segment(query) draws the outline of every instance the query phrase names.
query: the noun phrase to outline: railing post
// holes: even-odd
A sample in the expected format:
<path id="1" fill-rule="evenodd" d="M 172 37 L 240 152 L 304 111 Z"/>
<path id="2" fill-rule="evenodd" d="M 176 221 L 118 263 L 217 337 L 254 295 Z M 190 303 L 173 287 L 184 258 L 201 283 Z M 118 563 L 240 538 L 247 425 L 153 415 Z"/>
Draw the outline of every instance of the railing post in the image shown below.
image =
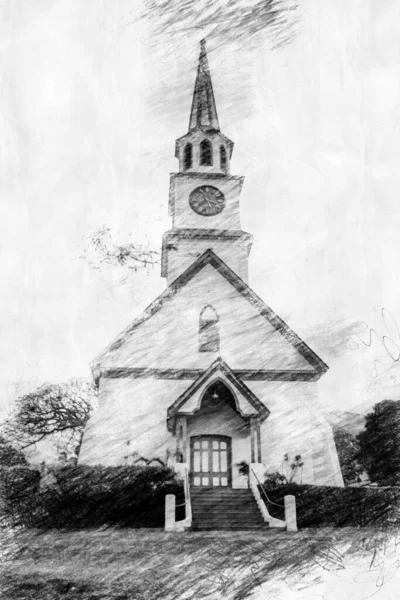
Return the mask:
<path id="1" fill-rule="evenodd" d="M 287 531 L 296 532 L 298 531 L 297 524 L 296 509 L 296 505 L 295 496 L 291 495 L 284 496 L 285 512 L 285 518 L 287 529 Z"/>
<path id="2" fill-rule="evenodd" d="M 175 510 L 176 500 L 175 495 L 171 494 L 167 494 L 165 498 L 165 531 L 175 531 Z"/>

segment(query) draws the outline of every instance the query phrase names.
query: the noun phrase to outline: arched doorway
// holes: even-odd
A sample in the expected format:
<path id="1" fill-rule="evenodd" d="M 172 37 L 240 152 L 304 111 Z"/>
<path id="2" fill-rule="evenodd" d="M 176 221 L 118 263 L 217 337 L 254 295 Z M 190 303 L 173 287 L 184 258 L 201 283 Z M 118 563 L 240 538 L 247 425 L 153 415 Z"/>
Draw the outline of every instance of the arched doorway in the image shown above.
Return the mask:
<path id="1" fill-rule="evenodd" d="M 238 412 L 234 395 L 228 386 L 222 380 L 217 380 L 209 385 L 202 396 L 199 408 L 188 420 L 188 429 L 190 433 L 190 462 L 191 482 L 194 487 L 232 487 L 232 448 L 233 440 L 244 439 L 249 439 L 249 420 L 242 417 Z"/>

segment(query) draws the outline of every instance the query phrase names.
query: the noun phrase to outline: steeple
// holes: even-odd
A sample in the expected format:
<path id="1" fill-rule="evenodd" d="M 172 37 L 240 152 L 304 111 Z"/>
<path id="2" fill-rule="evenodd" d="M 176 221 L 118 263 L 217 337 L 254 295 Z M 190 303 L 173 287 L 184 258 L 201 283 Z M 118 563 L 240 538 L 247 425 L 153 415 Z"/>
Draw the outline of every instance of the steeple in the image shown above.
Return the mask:
<path id="1" fill-rule="evenodd" d="M 206 48 L 206 42 L 203 38 L 200 43 L 201 47 L 195 85 L 189 124 L 189 131 L 199 129 L 205 132 L 212 131 L 220 131 L 217 112 L 208 62 Z"/>
<path id="2" fill-rule="evenodd" d="M 202 41 L 193 96 L 188 132 L 176 140 L 175 155 L 179 160 L 179 171 L 183 173 L 203 173 L 229 175 L 230 171 L 230 162 L 234 143 L 220 131 L 216 106 L 206 51 L 205 40 Z"/>

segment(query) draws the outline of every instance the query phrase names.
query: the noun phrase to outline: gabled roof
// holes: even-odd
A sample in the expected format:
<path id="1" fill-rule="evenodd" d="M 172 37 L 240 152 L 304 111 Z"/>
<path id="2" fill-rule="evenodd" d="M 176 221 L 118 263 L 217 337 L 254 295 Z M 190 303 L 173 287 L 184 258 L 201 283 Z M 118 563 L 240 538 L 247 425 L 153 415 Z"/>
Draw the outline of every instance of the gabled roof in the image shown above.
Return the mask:
<path id="1" fill-rule="evenodd" d="M 317 374 L 321 375 L 327 371 L 328 367 L 320 357 L 303 341 L 295 333 L 274 311 L 263 302 L 251 288 L 210 249 L 205 252 L 173 282 L 166 289 L 161 295 L 148 306 L 146 310 L 127 327 L 92 363 L 93 370 L 97 367 L 104 356 L 122 346 L 129 336 L 133 332 L 162 308 L 164 304 L 170 300 L 192 279 L 203 269 L 208 265 L 212 266 L 223 277 L 249 302 L 253 305 L 260 314 L 284 337 L 315 370 Z"/>
<path id="2" fill-rule="evenodd" d="M 220 131 L 213 89 L 206 51 L 206 43 L 203 39 L 200 43 L 201 47 L 196 80 L 194 90 L 189 125 L 189 131 L 200 129 L 203 131 Z"/>
<path id="3" fill-rule="evenodd" d="M 185 415 L 184 405 L 200 388 L 213 380 L 216 374 L 223 374 L 233 388 L 243 396 L 253 408 L 259 419 L 262 421 L 266 419 L 270 413 L 269 409 L 260 401 L 257 397 L 234 373 L 221 357 L 218 357 L 201 376 L 189 386 L 185 392 L 168 408 L 167 415 L 167 425 L 169 430 L 173 431 L 175 427 L 175 419 L 179 412 Z M 192 414 L 199 409 L 196 409 L 189 412 Z M 238 412 L 241 412 L 239 407 L 237 407 Z"/>

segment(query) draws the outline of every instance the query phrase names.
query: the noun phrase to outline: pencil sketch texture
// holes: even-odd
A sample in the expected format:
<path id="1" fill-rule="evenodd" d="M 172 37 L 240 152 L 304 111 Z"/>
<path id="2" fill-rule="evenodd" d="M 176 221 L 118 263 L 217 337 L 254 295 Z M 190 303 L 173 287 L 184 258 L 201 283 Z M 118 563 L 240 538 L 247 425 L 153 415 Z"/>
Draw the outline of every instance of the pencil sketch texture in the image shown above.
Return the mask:
<path id="1" fill-rule="evenodd" d="M 161 275 L 166 279 L 167 289 L 92 362 L 92 371 L 99 388 L 99 408 L 89 420 L 83 438 L 79 459 L 80 464 L 122 465 L 156 457 L 170 465 L 185 464 L 190 472 L 191 488 L 247 488 L 247 479 L 238 466 L 242 463 L 252 464 L 257 473 L 280 471 L 285 455 L 291 461 L 301 455 L 301 468 L 296 469 L 295 480 L 300 483 L 342 486 L 343 482 L 332 430 L 318 406 L 317 382 L 329 368 L 322 359 L 268 306 L 249 287 L 248 258 L 252 243 L 252 235 L 240 229 L 240 196 L 244 178 L 230 173 L 230 164 L 234 143 L 221 132 L 207 57 L 206 42 L 202 39 L 187 133 L 176 140 L 175 153 L 180 169 L 170 177 L 169 211 L 173 227 L 163 235 Z"/>

